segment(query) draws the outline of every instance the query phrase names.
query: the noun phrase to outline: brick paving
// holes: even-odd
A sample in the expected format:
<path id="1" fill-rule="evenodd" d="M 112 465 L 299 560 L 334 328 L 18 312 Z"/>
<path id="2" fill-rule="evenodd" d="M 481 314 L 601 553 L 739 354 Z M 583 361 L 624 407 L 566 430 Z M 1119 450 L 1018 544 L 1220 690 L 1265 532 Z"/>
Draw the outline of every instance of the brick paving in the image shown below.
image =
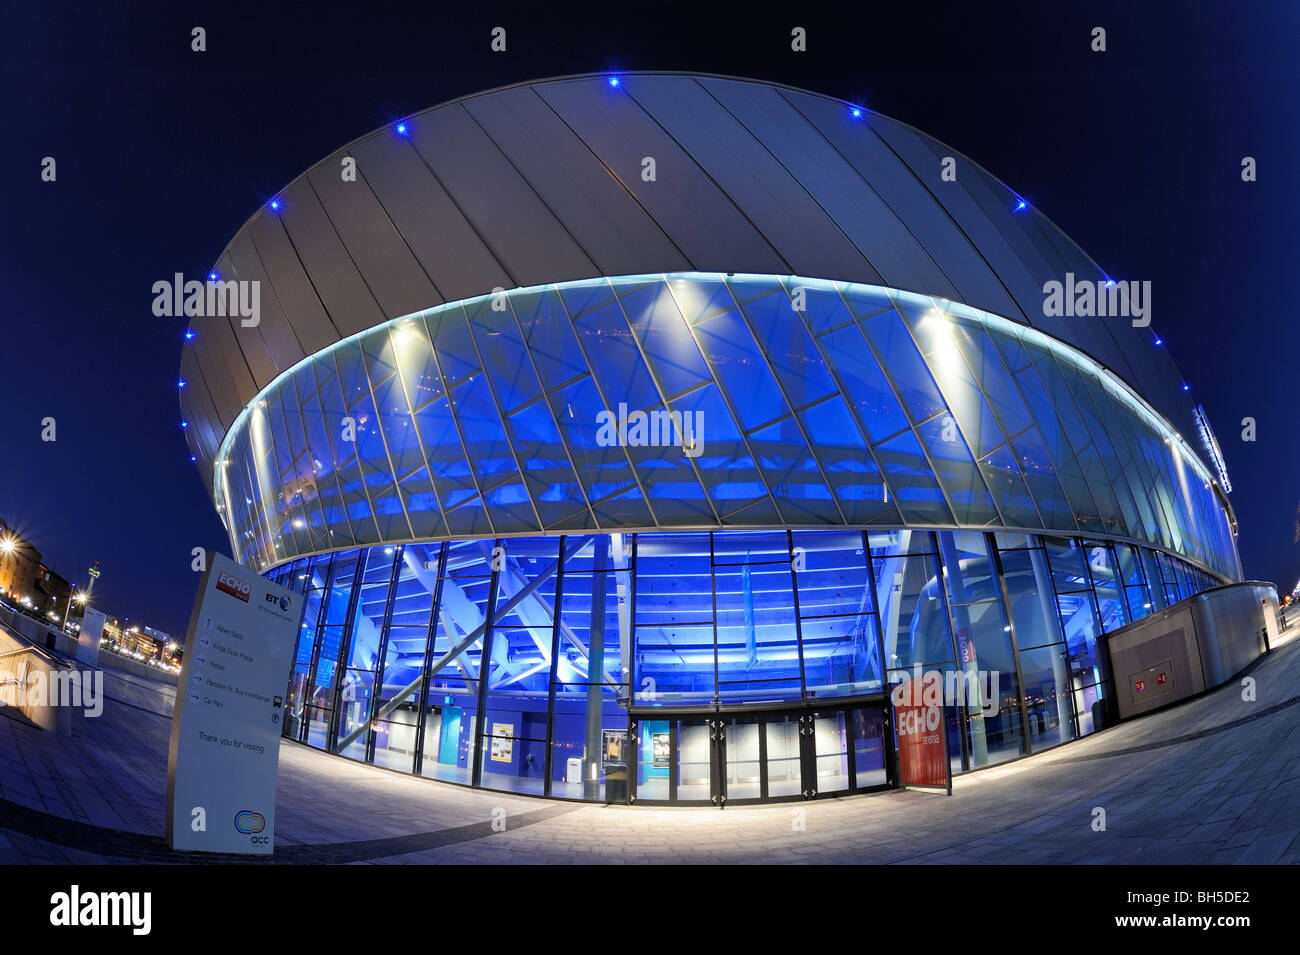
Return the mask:
<path id="1" fill-rule="evenodd" d="M 910 792 L 725 809 L 596 806 L 471 790 L 334 758 L 296 743 L 282 743 L 276 823 L 277 863 L 755 863 L 1037 863 L 1162 864 L 1300 863 L 1300 627 L 1249 673 L 1257 698 L 1247 702 L 1239 678 L 1207 696 L 1043 754 L 956 779 L 952 796 Z M 244 862 L 249 859 L 171 853 L 163 843 L 164 798 L 172 687 L 107 670 L 104 716 L 77 720 L 71 740 L 44 733 L 0 711 L 0 863 Z M 1105 810 L 1106 831 L 1093 830 L 1094 809 Z"/>

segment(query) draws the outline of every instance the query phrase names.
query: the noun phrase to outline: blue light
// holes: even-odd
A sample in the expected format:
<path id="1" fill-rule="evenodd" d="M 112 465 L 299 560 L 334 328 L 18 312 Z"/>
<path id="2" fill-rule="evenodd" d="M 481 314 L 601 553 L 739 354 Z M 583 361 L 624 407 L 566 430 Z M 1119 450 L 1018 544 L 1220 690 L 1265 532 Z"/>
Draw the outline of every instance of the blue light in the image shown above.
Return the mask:
<path id="1" fill-rule="evenodd" d="M 214 271 L 209 273 L 208 277 L 209 281 L 216 281 L 218 277 L 217 273 Z"/>
<path id="2" fill-rule="evenodd" d="M 184 337 L 186 341 L 192 341 L 197 337 L 197 333 L 192 330 L 188 330 L 184 333 Z"/>
<path id="3" fill-rule="evenodd" d="M 177 388 L 181 389 L 185 388 L 187 383 L 184 379 L 179 379 L 177 383 Z"/>
<path id="4" fill-rule="evenodd" d="M 399 123 L 395 126 L 397 134 L 405 135 L 407 131 L 407 127 L 405 123 Z"/>
<path id="5" fill-rule="evenodd" d="M 862 111 L 860 107 L 853 107 L 851 111 L 852 117 L 856 119 L 862 117 Z"/>
<path id="6" fill-rule="evenodd" d="M 197 461 L 197 460 L 196 456 L 192 455 L 191 454 L 190 459 L 192 463 Z"/>
<path id="7" fill-rule="evenodd" d="M 1185 381 L 1182 385 L 1182 390 L 1185 392 L 1190 391 L 1190 387 Z"/>
<path id="8" fill-rule="evenodd" d="M 273 199 L 270 203 L 270 208 L 275 211 L 278 211 L 280 204 L 278 199 Z"/>
<path id="9" fill-rule="evenodd" d="M 182 419 L 181 424 L 182 429 L 187 429 L 189 425 L 189 421 L 183 420 Z"/>
<path id="10" fill-rule="evenodd" d="M 608 80 L 609 86 L 616 88 L 620 86 L 620 80 L 618 76 L 610 76 Z"/>
<path id="11" fill-rule="evenodd" d="M 1157 334 L 1154 339 L 1154 343 L 1157 347 L 1163 345 L 1163 339 Z"/>
<path id="12" fill-rule="evenodd" d="M 1023 210 L 1027 207 L 1027 203 L 1023 199 L 1019 199 L 1016 206 L 1015 205 L 1014 211 L 1018 212 Z"/>

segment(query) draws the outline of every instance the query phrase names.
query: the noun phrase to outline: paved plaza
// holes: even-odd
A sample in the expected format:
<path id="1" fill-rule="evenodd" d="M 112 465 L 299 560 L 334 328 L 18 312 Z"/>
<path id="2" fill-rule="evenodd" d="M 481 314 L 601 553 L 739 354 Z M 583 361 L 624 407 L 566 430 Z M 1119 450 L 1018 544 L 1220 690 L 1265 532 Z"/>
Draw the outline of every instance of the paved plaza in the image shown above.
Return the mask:
<path id="1" fill-rule="evenodd" d="M 1300 863 L 1300 631 L 1293 627 L 1273 653 L 1250 672 L 1255 699 L 1247 701 L 1241 677 L 1207 696 L 1044 754 L 956 779 L 952 796 L 907 792 L 729 809 L 596 806 L 477 791 L 366 766 L 285 741 L 281 748 L 274 862 L 299 863 L 950 863 L 1031 863 L 1163 864 Z M 98 719 L 78 719 L 72 739 L 41 732 L 0 709 L 0 863 L 117 863 L 251 860 L 169 851 L 163 838 L 172 687 L 106 669 L 104 714 Z M 1105 810 L 1105 831 L 1093 829 L 1096 808 Z"/>

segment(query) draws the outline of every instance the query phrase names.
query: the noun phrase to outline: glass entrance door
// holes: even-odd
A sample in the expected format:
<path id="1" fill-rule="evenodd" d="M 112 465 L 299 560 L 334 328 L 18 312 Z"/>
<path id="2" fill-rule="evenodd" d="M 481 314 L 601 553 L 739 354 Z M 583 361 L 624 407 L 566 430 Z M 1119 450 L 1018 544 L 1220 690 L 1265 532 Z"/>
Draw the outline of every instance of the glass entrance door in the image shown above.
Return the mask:
<path id="1" fill-rule="evenodd" d="M 884 788 L 893 780 L 892 755 L 884 743 L 890 736 L 884 704 L 874 703 L 852 706 L 772 711 L 743 714 L 660 714 L 631 720 L 631 736 L 636 749 L 635 802 L 724 806 L 728 804 L 816 798 Z"/>

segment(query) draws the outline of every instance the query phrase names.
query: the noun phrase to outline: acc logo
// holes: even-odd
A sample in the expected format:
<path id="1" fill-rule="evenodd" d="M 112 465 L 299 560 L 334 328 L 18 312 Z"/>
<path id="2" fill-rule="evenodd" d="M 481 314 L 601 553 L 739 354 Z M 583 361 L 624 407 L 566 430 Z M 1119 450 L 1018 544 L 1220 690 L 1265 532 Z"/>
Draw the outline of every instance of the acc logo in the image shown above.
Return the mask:
<path id="1" fill-rule="evenodd" d="M 218 575 L 217 588 L 247 603 L 251 593 L 251 586 L 228 572 L 223 571 Z"/>
<path id="2" fill-rule="evenodd" d="M 248 834 L 262 832 L 265 827 L 265 817 L 259 813 L 245 810 L 238 813 L 235 818 L 235 826 L 238 832 Z"/>

